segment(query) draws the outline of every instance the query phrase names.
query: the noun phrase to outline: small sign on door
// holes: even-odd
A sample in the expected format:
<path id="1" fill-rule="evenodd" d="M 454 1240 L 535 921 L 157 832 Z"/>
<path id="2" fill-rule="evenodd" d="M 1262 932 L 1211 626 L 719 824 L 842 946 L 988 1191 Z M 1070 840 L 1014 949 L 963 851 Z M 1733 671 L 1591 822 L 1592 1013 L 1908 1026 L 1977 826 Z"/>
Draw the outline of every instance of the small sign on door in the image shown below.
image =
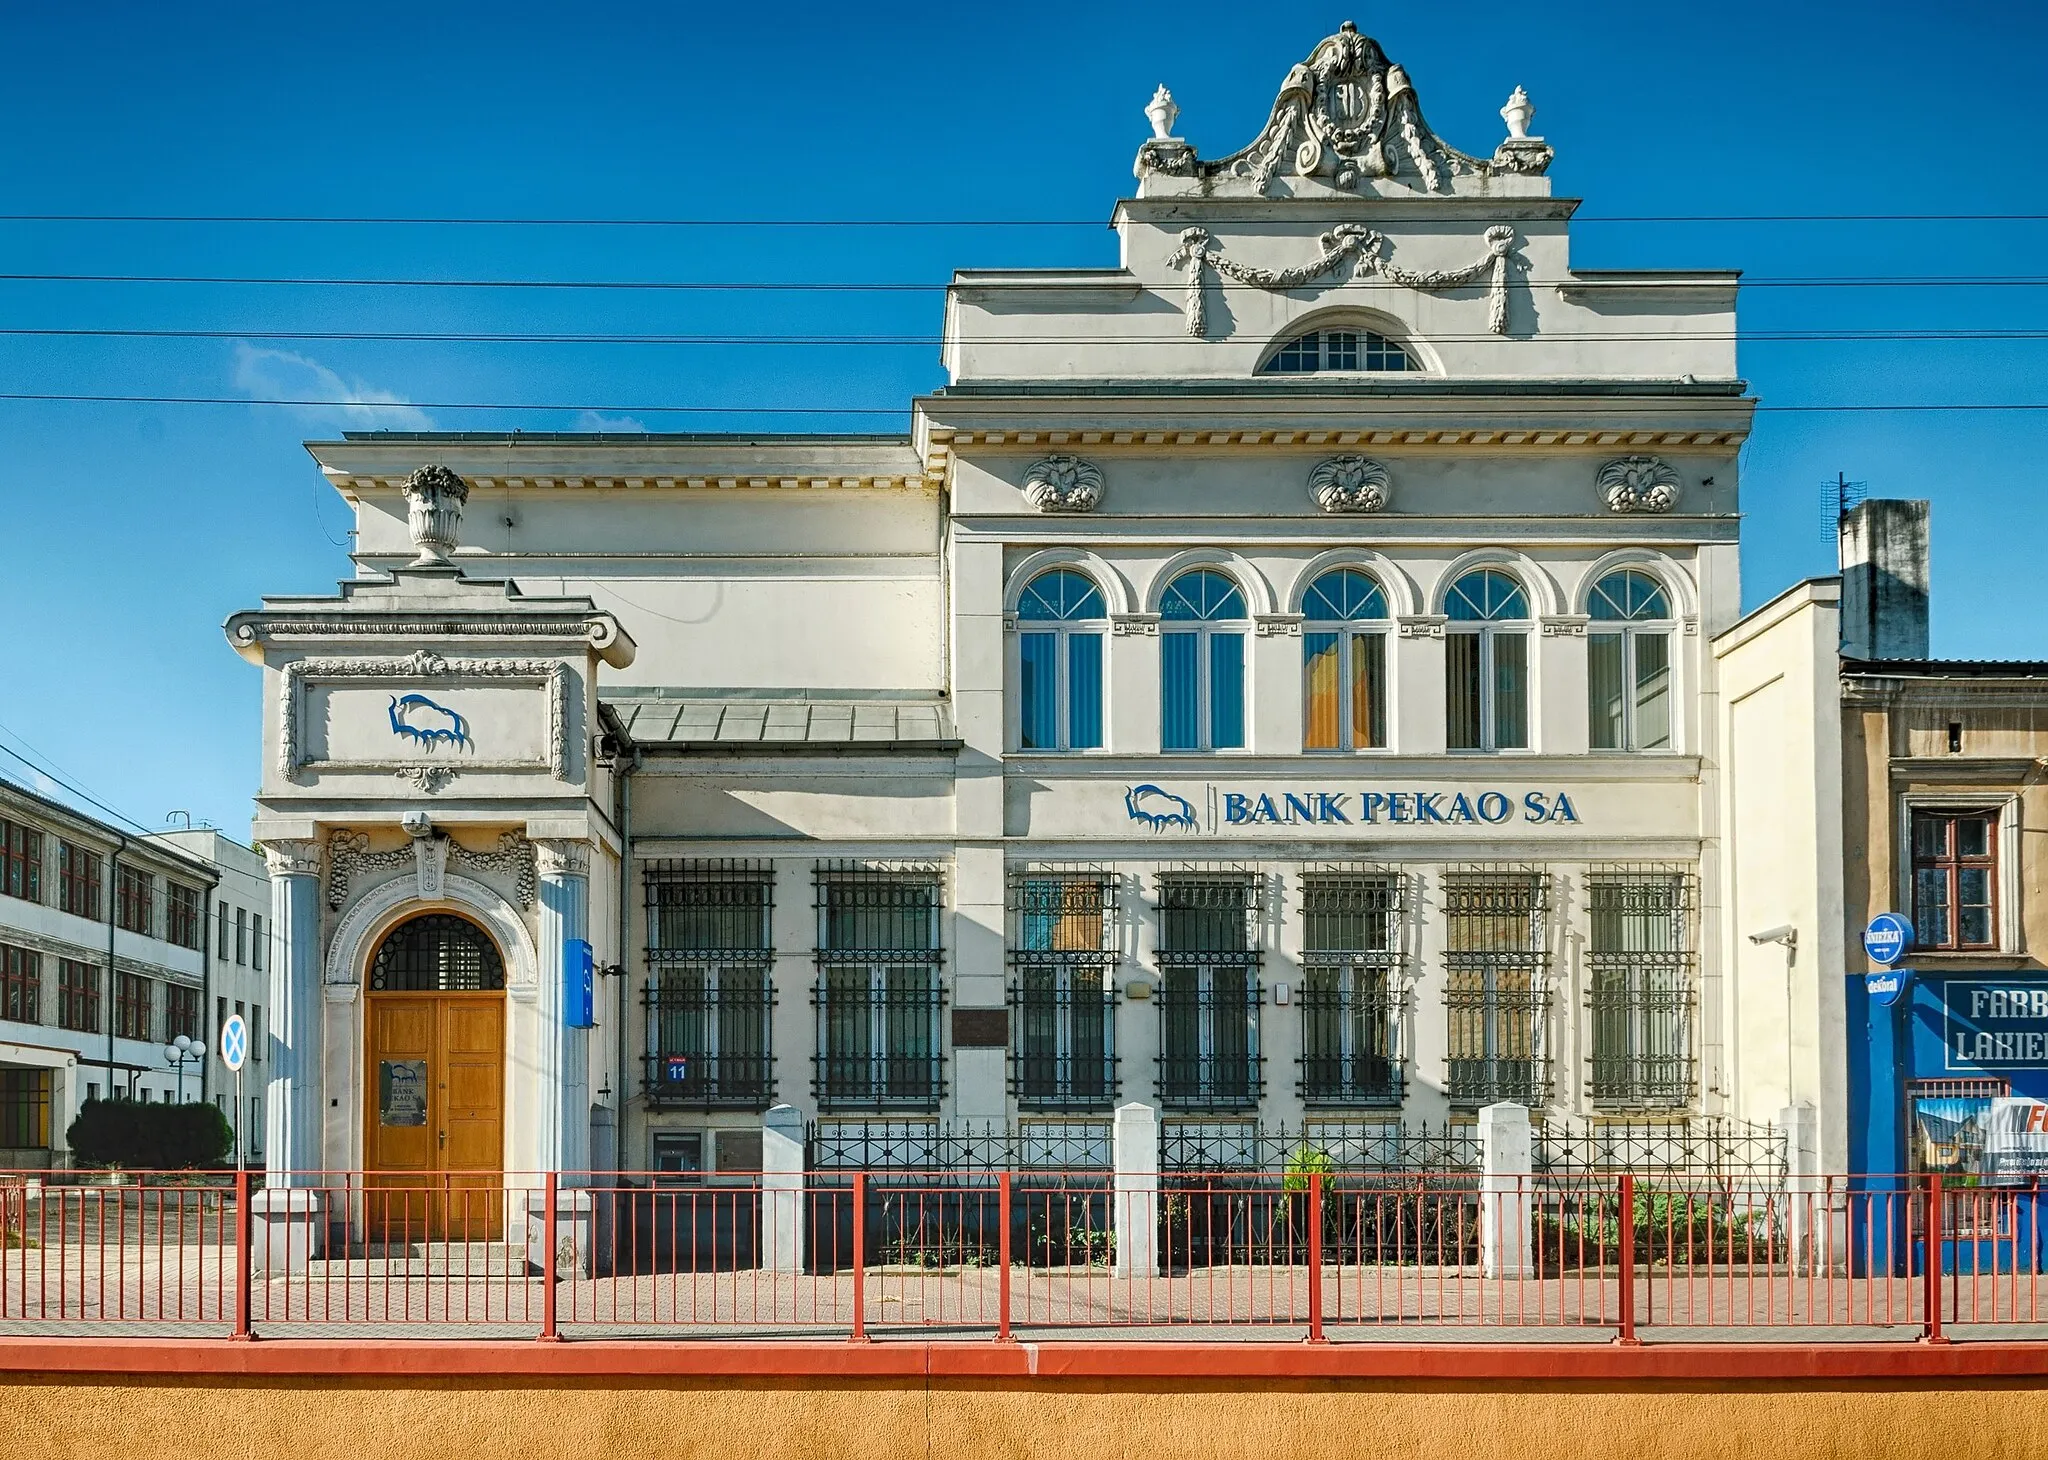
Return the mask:
<path id="1" fill-rule="evenodd" d="M 427 1124 L 427 1095 L 428 1065 L 426 1060 L 387 1060 L 380 1062 L 379 1095 L 380 1125 L 388 1127 L 418 1127 Z"/>

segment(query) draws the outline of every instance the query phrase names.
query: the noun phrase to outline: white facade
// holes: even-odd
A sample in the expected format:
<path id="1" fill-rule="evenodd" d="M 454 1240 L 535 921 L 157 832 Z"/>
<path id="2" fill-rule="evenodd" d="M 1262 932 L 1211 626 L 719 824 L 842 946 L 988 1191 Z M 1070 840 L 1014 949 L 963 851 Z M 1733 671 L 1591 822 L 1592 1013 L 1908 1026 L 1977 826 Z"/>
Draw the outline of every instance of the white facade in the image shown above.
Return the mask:
<path id="1" fill-rule="evenodd" d="M 0 1167 L 60 1164 L 68 1157 L 65 1133 L 85 1099 L 117 1096 L 152 1102 L 211 1099 L 223 1075 L 212 1055 L 175 1064 L 167 1058 L 166 1043 L 180 1033 L 211 1046 L 216 1042 L 215 999 L 246 1006 L 258 1020 L 269 995 L 247 960 L 261 960 L 262 923 L 246 919 L 268 916 L 268 888 L 258 855 L 208 829 L 134 835 L 0 780 Z M 261 1068 L 246 1083 L 256 1107 L 229 1116 L 238 1131 L 260 1123 Z M 229 906 L 226 957 L 216 939 L 220 906 Z M 244 920 L 243 962 L 233 959 L 236 909 Z"/>
<path id="2" fill-rule="evenodd" d="M 908 438 L 363 434 L 309 448 L 357 515 L 359 579 L 338 599 L 276 600 L 229 623 L 237 649 L 267 667 L 265 781 L 258 826 L 278 879 L 280 1038 L 302 1101 L 290 1164 L 354 1165 L 364 1146 L 363 970 L 382 937 L 422 911 L 453 910 L 489 929 L 506 961 L 508 1072 L 507 1170 L 582 1149 L 590 1110 L 619 1167 L 748 1165 L 769 1103 L 830 1119 L 1059 1121 L 1105 1132 L 1113 1104 L 1143 1100 L 1221 1140 L 1246 1123 L 1462 1123 L 1493 1098 L 1530 1099 L 1550 1120 L 1776 1118 L 1782 1099 L 1737 1089 L 1715 734 L 1718 668 L 1706 641 L 1737 620 L 1738 454 L 1754 408 L 1734 370 L 1734 274 L 1574 272 L 1567 257 L 1573 200 L 1553 197 L 1525 114 L 1490 159 L 1459 154 L 1431 134 L 1404 73 L 1348 27 L 1288 77 L 1266 132 L 1243 154 L 1209 165 L 1172 136 L 1169 103 L 1117 213 L 1118 267 L 958 274 L 946 301 L 945 387 L 916 401 Z M 620 976 L 599 979 L 595 1029 L 562 1031 L 548 991 L 571 925 Z M 407 567 L 450 535 L 414 470 L 431 461 L 459 476 L 471 525 L 449 567 Z M 524 856 L 581 874 L 566 922 L 511 887 Z M 426 742 L 394 718 L 402 694 L 426 694 L 463 740 Z M 1065 569 L 1085 616 L 1050 622 L 1033 588 Z M 1324 624 L 1343 569 L 1363 616 Z"/>

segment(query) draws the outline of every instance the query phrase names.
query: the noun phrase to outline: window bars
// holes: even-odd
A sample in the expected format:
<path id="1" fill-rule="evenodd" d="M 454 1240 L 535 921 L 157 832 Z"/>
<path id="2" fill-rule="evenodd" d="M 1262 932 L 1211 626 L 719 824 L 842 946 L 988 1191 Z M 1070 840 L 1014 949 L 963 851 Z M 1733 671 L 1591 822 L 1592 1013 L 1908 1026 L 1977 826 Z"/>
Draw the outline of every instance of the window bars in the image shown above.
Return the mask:
<path id="1" fill-rule="evenodd" d="M 503 962 L 495 943 L 468 918 L 446 913 L 429 913 L 407 920 L 386 936 L 371 962 L 371 991 L 444 992 L 500 991 L 506 986 Z"/>
<path id="2" fill-rule="evenodd" d="M 644 871 L 648 973 L 642 999 L 648 1018 L 643 1089 L 650 1104 L 666 1107 L 766 1110 L 775 1091 L 772 1040 L 772 920 L 774 872 L 768 863 L 720 859 L 652 862 Z"/>
<path id="3" fill-rule="evenodd" d="M 1029 1111 L 1106 1110 L 1114 1105 L 1118 1087 L 1115 1047 L 1116 971 L 1120 955 L 1119 883 L 1114 873 L 1103 867 L 1032 866 L 1013 870 L 1009 879 L 1009 955 L 1011 966 L 1011 1088 L 1021 1108 Z"/>
<path id="4" fill-rule="evenodd" d="M 1258 973 L 1263 930 L 1263 879 L 1251 869 L 1221 868 L 1162 872 L 1158 878 L 1159 939 L 1155 956 L 1160 972 L 1161 1053 L 1158 1060 L 1158 1097 L 1165 1107 L 1196 1110 L 1256 1108 L 1263 1092 L 1258 1016 L 1262 993 Z"/>
<path id="5" fill-rule="evenodd" d="M 1303 1101 L 1310 1106 L 1399 1106 L 1403 1095 L 1401 1016 L 1405 1000 L 1403 945 L 1406 880 L 1395 870 L 1359 864 L 1307 868 L 1300 879 L 1303 1042 L 1298 1085 Z"/>
<path id="6" fill-rule="evenodd" d="M 1692 1017 L 1697 949 L 1697 879 L 1689 868 L 1661 865 L 1622 866 L 1592 868 L 1586 882 L 1590 929 L 1587 947 L 1588 1001 L 1591 1023 L 1590 1092 L 1596 1109 L 1674 1109 L 1689 1106 L 1695 1090 Z"/>
<path id="7" fill-rule="evenodd" d="M 935 1109 L 944 1090 L 940 919 L 943 906 L 943 870 L 934 864 L 829 863 L 817 867 L 816 882 L 818 980 L 812 995 L 819 1022 L 814 1084 L 821 1109 Z"/>
<path id="8" fill-rule="evenodd" d="M 1548 1017 L 1550 1000 L 1548 926 L 1550 877 L 1531 867 L 1483 865 L 1450 869 L 1442 878 L 1448 1030 L 1448 1093 L 1454 1106 L 1469 1108 L 1506 1100 L 1533 1107 L 1548 1103 L 1550 1092 Z"/>

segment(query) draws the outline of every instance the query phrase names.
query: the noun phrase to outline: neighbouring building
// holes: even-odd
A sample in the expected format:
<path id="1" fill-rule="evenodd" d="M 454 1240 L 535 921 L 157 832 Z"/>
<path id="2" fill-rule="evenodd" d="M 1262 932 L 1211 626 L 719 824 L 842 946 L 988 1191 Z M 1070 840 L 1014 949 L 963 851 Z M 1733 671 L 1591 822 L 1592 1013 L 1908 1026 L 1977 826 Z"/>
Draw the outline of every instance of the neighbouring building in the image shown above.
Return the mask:
<path id="1" fill-rule="evenodd" d="M 270 1183 L 300 1168 L 712 1171 L 758 1167 L 764 1111 L 786 1104 L 837 1160 L 937 1160 L 949 1131 L 985 1121 L 1078 1161 L 1105 1155 L 1112 1108 L 1140 1101 L 1162 1112 L 1170 1156 L 1218 1160 L 1267 1129 L 1305 1133 L 1355 1160 L 1504 1100 L 1532 1106 L 1548 1132 L 1762 1130 L 1825 1083 L 1784 1063 L 1815 1034 L 1732 999 L 1729 911 L 1714 639 L 1738 621 L 1739 454 L 1754 412 L 1734 360 L 1734 273 L 1574 270 L 1570 198 L 1555 197 L 1519 90 L 1497 148 L 1467 155 L 1430 129 L 1408 75 L 1348 24 L 1290 73 L 1259 136 L 1213 162 L 1176 136 L 1173 99 L 1155 96 L 1110 268 L 959 272 L 945 302 L 944 386 L 913 402 L 899 436 L 353 434 L 308 448 L 355 514 L 358 576 L 335 597 L 273 599 L 227 624 L 234 648 L 264 669 L 264 771 L 256 831 L 274 873 Z"/>
<path id="2" fill-rule="evenodd" d="M 237 907 L 243 919 L 268 917 L 269 891 L 261 874 L 247 880 L 255 854 L 207 831 L 133 834 L 0 779 L 0 1168 L 60 1165 L 68 1155 L 64 1133 L 84 1100 L 112 1096 L 158 1102 L 205 1099 L 219 1075 L 211 1055 L 172 1062 L 166 1045 L 181 1035 L 211 1047 L 218 1035 L 208 1009 L 215 996 L 257 1007 L 269 997 L 256 969 L 237 970 L 217 959 L 211 904 Z M 260 919 L 244 934 L 261 941 Z"/>

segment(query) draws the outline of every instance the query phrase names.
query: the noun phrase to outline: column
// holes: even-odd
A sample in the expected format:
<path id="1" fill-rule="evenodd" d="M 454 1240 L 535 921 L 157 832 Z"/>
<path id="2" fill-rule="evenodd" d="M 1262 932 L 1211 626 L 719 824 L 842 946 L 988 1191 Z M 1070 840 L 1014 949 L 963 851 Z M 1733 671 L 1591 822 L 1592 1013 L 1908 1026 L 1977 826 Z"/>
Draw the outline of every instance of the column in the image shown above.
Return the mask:
<path id="1" fill-rule="evenodd" d="M 319 843 L 309 840 L 266 842 L 264 848 L 271 881 L 271 908 L 269 989 L 265 1160 L 267 1187 L 314 1186 L 325 1163 L 321 1149 L 322 974 L 319 941 Z"/>
<path id="2" fill-rule="evenodd" d="M 537 1146 L 540 1169 L 560 1172 L 563 1185 L 584 1184 L 589 1166 L 590 1101 L 588 1087 L 588 1030 L 566 1027 L 565 960 L 568 943 L 588 938 L 589 845 L 582 841 L 538 840 L 535 844 L 540 909 L 538 985 L 535 1004 L 539 1043 L 534 1064 L 538 1078 L 540 1131 Z"/>
<path id="3" fill-rule="evenodd" d="M 774 1273 L 800 1273 L 806 1269 L 805 1223 L 806 1213 L 805 1185 L 806 1121 L 801 1111 L 786 1103 L 773 1106 L 764 1116 L 763 1128 L 761 1192 L 763 1204 L 760 1267 Z"/>
<path id="4" fill-rule="evenodd" d="M 264 1273 L 300 1270 L 324 1249 L 325 1213 L 322 1089 L 323 999 L 319 912 L 319 846 L 312 839 L 263 843 L 271 882 L 268 1044 L 264 1189 L 251 1195 L 251 1269 Z M 238 1127 L 247 1112 L 236 1110 Z"/>
<path id="5" fill-rule="evenodd" d="M 1117 1241 L 1113 1272 L 1116 1277 L 1150 1277 L 1158 1275 L 1158 1229 L 1160 1190 L 1158 1113 L 1154 1108 L 1135 1101 L 1115 1109 L 1113 1129 L 1113 1200 L 1112 1223 Z"/>

